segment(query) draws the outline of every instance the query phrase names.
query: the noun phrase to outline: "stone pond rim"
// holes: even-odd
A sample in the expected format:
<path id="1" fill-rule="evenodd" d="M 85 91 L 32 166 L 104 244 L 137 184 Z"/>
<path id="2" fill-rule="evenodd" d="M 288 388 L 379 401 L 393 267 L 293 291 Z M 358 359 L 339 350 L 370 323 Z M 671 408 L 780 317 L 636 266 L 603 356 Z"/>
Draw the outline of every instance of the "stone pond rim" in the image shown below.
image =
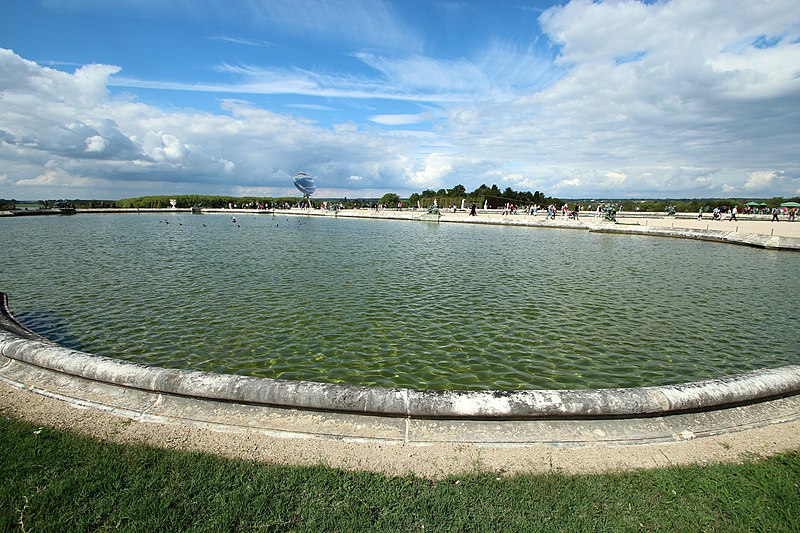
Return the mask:
<path id="1" fill-rule="evenodd" d="M 7 293 L 0 292 L 0 368 L 16 362 L 83 379 L 143 391 L 180 397 L 277 408 L 417 419 L 527 420 L 549 420 L 570 419 L 585 420 L 647 418 L 686 413 L 705 412 L 758 403 L 800 394 L 800 364 L 770 369 L 764 369 L 713 379 L 674 385 L 627 388 L 572 390 L 467 391 L 459 390 L 424 390 L 371 387 L 273 379 L 154 367 L 68 349 L 41 337 L 17 321 L 9 310 Z"/>

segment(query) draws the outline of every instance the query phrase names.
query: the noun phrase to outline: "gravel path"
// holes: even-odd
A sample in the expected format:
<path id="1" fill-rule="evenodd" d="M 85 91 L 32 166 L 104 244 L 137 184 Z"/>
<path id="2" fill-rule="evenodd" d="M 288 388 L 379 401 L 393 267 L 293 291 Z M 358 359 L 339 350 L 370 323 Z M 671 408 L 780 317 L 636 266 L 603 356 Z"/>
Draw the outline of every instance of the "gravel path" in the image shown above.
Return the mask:
<path id="1" fill-rule="evenodd" d="M 345 441 L 332 439 L 272 436 L 253 431 L 224 432 L 196 426 L 138 421 L 98 410 L 83 408 L 0 382 L 0 413 L 60 430 L 71 431 L 114 443 L 139 443 L 157 447 L 207 453 L 233 458 L 288 465 L 324 465 L 347 470 L 375 471 L 391 475 L 413 474 L 434 479 L 465 472 L 493 472 L 499 476 L 521 473 L 559 472 L 566 473 L 605 472 L 678 465 L 735 462 L 776 453 L 800 450 L 800 420 L 740 432 L 685 441 L 646 445 L 565 447 L 539 444 L 513 447 L 460 444 L 413 445 Z"/>

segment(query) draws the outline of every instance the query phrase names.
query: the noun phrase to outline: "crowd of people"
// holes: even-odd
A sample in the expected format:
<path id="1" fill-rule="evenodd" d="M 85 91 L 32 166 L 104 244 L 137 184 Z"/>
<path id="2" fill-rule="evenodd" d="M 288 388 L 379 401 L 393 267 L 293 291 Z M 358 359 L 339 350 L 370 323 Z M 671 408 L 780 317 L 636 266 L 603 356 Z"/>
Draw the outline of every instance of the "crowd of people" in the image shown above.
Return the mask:
<path id="1" fill-rule="evenodd" d="M 753 215 L 757 214 L 772 215 L 772 221 L 779 221 L 783 219 L 790 221 L 795 221 L 797 213 L 797 207 L 779 207 L 768 208 L 745 206 L 741 212 L 736 205 L 730 207 L 726 206 L 716 207 L 710 212 L 712 220 L 722 221 L 726 220 L 737 221 L 739 214 Z M 546 210 L 546 219 L 555 220 L 560 210 L 561 220 L 578 220 L 582 212 L 594 213 L 595 218 L 602 218 L 605 214 L 605 204 L 582 206 L 576 203 L 571 207 L 565 203 L 559 208 L 553 203 L 545 207 L 535 204 L 522 208 L 522 212 L 534 216 L 541 210 Z M 284 209 L 291 209 L 297 207 L 303 207 L 301 203 L 293 204 L 288 202 L 262 203 L 250 202 L 239 205 L 232 203 L 227 204 L 228 209 L 256 209 L 261 210 Z M 506 203 L 502 210 L 502 216 L 517 215 L 520 211 L 520 207 L 512 203 Z M 320 209 L 339 210 L 346 208 L 343 204 L 335 202 L 321 202 Z M 477 216 L 477 206 L 473 203 L 469 208 L 469 216 Z M 700 208 L 697 215 L 697 219 L 702 219 L 707 212 L 707 208 Z M 381 204 L 373 204 L 371 208 L 379 211 L 389 207 Z M 449 210 L 455 213 L 459 210 L 454 204 Z M 401 211 L 404 205 L 398 204 L 397 209 Z M 675 214 L 673 209 L 667 214 Z M 619 206 L 620 213 L 623 207 Z"/>
<path id="2" fill-rule="evenodd" d="M 753 215 L 751 214 L 766 215 L 771 215 L 771 221 L 776 222 L 781 220 L 780 216 L 785 216 L 787 220 L 791 222 L 795 221 L 797 212 L 797 208 L 793 207 L 774 207 L 770 209 L 766 208 L 754 208 L 746 205 L 741 214 Z M 739 212 L 737 205 L 729 209 L 727 205 L 720 207 L 715 207 L 712 211 L 712 220 L 717 220 L 722 221 L 726 220 L 737 221 L 737 216 Z M 698 212 L 698 220 L 702 219 L 705 211 L 702 207 Z"/>

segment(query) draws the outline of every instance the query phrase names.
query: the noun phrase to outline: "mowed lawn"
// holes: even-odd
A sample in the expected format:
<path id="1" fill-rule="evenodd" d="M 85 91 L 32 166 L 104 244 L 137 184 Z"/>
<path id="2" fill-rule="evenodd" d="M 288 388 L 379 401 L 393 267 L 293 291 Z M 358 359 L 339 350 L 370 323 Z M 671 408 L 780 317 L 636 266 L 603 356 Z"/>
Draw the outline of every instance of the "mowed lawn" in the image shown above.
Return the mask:
<path id="1" fill-rule="evenodd" d="M 501 477 L 484 472 L 432 480 L 413 476 L 391 477 L 375 473 L 351 472 L 324 467 L 290 467 L 225 459 L 205 454 L 163 450 L 142 445 L 118 445 L 34 425 L 0 415 L 0 531 L 43 532 L 94 531 L 652 531 L 800 531 L 800 455 L 793 453 L 766 458 L 746 458 L 743 463 L 671 468 L 602 475 L 520 475 Z"/>

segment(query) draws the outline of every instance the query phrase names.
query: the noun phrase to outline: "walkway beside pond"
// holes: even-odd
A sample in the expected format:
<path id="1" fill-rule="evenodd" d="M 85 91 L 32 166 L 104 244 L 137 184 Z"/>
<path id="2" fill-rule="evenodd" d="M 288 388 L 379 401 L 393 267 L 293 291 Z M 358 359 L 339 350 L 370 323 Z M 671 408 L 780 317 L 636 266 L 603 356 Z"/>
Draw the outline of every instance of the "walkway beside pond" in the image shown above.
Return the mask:
<path id="1" fill-rule="evenodd" d="M 438 216 L 428 215 L 426 210 L 366 209 L 349 209 L 336 212 L 313 209 L 291 209 L 287 210 L 274 210 L 275 214 L 293 216 L 312 216 L 396 220 L 420 220 L 428 222 L 523 226 L 556 229 L 576 229 L 607 233 L 623 233 L 715 241 L 764 248 L 800 251 L 800 222 L 771 222 L 767 216 L 740 215 L 738 221 L 720 221 L 710 220 L 710 216 L 700 220 L 694 215 L 683 213 L 673 217 L 655 213 L 628 213 L 618 214 L 616 223 L 607 222 L 590 212 L 580 216 L 578 220 L 564 219 L 558 214 L 555 219 L 547 219 L 544 211 L 534 215 L 520 213 L 513 215 L 504 215 L 501 210 L 478 210 L 477 216 L 470 216 L 468 211 L 441 210 Z M 274 211 L 254 210 L 203 209 L 204 214 L 272 214 Z"/>
<path id="2" fill-rule="evenodd" d="M 280 436 L 261 431 L 243 429 L 223 431 L 206 425 L 177 420 L 136 419 L 92 404 L 69 402 L 54 394 L 42 394 L 19 389 L 0 380 L 0 413 L 58 429 L 73 431 L 107 441 L 121 443 L 140 443 L 164 448 L 203 452 L 239 459 L 289 465 L 322 465 L 349 470 L 382 472 L 391 475 L 413 474 L 437 479 L 456 473 L 491 472 L 501 476 L 523 473 L 552 472 L 570 473 L 619 471 L 680 465 L 736 462 L 800 449 L 800 421 L 794 420 L 722 435 L 713 435 L 670 442 L 617 446 L 605 444 L 533 444 L 521 446 L 483 446 L 470 443 L 445 442 L 422 445 L 374 442 L 339 438 L 314 438 L 297 434 Z"/>

